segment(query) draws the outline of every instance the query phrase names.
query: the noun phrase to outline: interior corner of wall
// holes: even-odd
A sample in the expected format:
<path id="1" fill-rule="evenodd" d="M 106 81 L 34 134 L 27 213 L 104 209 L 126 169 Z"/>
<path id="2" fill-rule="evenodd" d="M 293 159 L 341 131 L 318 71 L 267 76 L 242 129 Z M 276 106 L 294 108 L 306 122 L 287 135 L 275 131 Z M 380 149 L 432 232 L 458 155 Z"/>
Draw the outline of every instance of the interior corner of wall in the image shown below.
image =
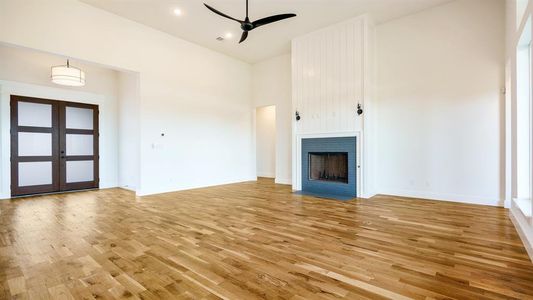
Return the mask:
<path id="1" fill-rule="evenodd" d="M 10 196 L 8 191 L 2 191 L 0 194 L 0 200 L 7 200 L 11 198 L 11 196 Z"/>
<path id="2" fill-rule="evenodd" d="M 361 196 L 361 198 L 366 199 L 370 199 L 378 194 L 374 191 L 369 191 L 367 192 L 363 192 Z"/>
<path id="3" fill-rule="evenodd" d="M 503 206 L 505 208 L 510 209 L 511 207 L 511 199 L 506 199 L 502 201 L 503 203 L 502 207 Z"/>

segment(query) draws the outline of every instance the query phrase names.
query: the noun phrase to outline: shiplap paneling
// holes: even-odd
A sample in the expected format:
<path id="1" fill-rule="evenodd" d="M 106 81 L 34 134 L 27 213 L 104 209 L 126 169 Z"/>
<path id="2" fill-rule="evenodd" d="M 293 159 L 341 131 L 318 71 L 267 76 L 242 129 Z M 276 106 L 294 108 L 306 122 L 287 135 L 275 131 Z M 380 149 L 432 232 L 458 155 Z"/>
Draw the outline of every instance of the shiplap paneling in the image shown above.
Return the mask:
<path id="1" fill-rule="evenodd" d="M 300 134 L 359 131 L 363 129 L 363 116 L 357 116 L 356 109 L 358 103 L 364 104 L 363 88 L 364 80 L 365 18 L 358 18 L 294 39 L 292 47 L 293 81 L 293 102 L 295 110 L 299 111 L 302 119 L 295 124 L 295 133 Z"/>

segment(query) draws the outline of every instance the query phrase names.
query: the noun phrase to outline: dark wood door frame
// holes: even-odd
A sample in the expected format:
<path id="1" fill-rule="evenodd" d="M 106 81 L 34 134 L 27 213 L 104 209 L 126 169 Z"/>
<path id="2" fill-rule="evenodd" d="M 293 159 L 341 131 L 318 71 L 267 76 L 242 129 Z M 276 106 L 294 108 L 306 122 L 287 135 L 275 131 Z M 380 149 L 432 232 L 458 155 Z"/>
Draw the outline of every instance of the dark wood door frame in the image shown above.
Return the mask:
<path id="1" fill-rule="evenodd" d="M 53 192 L 59 190 L 59 154 L 58 147 L 53 147 L 53 145 L 59 143 L 59 108 L 57 102 L 45 99 L 32 98 L 12 95 L 10 100 L 11 112 L 11 195 L 18 195 Z M 51 105 L 52 128 L 27 126 L 18 126 L 18 102 L 27 102 L 32 103 L 47 104 Z M 18 141 L 19 132 L 49 133 L 52 135 L 52 156 L 19 156 Z M 18 167 L 20 162 L 44 162 L 49 160 L 52 164 L 52 184 L 19 187 L 19 169 Z"/>
<path id="2" fill-rule="evenodd" d="M 97 188 L 99 187 L 99 112 L 97 105 L 79 103 L 12 95 L 11 96 L 11 195 L 16 196 L 74 190 Z M 18 102 L 24 102 L 44 104 L 49 104 L 52 108 L 52 128 L 27 126 L 18 126 Z M 27 132 L 48 133 L 52 133 L 52 156 L 19 156 L 18 141 L 18 136 L 19 132 Z M 52 161 L 52 184 L 19 187 L 19 173 L 18 171 L 20 162 L 40 162 L 43 161 Z M 66 155 L 66 134 L 82 134 L 93 135 L 93 155 L 83 156 L 70 156 Z M 77 129 L 66 129 L 66 107 L 73 107 L 89 109 L 93 109 L 93 130 Z M 85 161 L 94 160 L 93 181 L 68 183 L 66 181 L 66 167 L 67 161 Z"/>

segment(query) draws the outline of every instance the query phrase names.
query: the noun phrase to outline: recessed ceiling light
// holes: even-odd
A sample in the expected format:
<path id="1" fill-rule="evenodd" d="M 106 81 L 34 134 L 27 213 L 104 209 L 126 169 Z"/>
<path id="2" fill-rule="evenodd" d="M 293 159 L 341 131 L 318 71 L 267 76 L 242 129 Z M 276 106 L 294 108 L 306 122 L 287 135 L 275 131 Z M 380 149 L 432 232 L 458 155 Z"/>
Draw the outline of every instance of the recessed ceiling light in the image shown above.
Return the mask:
<path id="1" fill-rule="evenodd" d="M 177 8 L 176 7 L 173 11 L 176 16 L 181 16 L 183 12 L 182 11 L 181 9 Z"/>
<path id="2" fill-rule="evenodd" d="M 227 32 L 225 35 L 225 38 L 230 39 L 234 36 L 233 35 L 231 32 Z"/>

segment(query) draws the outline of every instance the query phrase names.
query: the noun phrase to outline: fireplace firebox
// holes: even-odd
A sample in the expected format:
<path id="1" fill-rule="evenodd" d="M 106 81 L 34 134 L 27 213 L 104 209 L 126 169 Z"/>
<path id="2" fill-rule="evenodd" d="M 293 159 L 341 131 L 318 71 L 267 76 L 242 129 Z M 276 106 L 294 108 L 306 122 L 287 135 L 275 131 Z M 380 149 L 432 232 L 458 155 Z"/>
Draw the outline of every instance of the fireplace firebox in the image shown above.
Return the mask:
<path id="1" fill-rule="evenodd" d="M 336 182 L 348 183 L 348 152 L 313 152 L 309 154 L 309 180 L 316 180 Z"/>

